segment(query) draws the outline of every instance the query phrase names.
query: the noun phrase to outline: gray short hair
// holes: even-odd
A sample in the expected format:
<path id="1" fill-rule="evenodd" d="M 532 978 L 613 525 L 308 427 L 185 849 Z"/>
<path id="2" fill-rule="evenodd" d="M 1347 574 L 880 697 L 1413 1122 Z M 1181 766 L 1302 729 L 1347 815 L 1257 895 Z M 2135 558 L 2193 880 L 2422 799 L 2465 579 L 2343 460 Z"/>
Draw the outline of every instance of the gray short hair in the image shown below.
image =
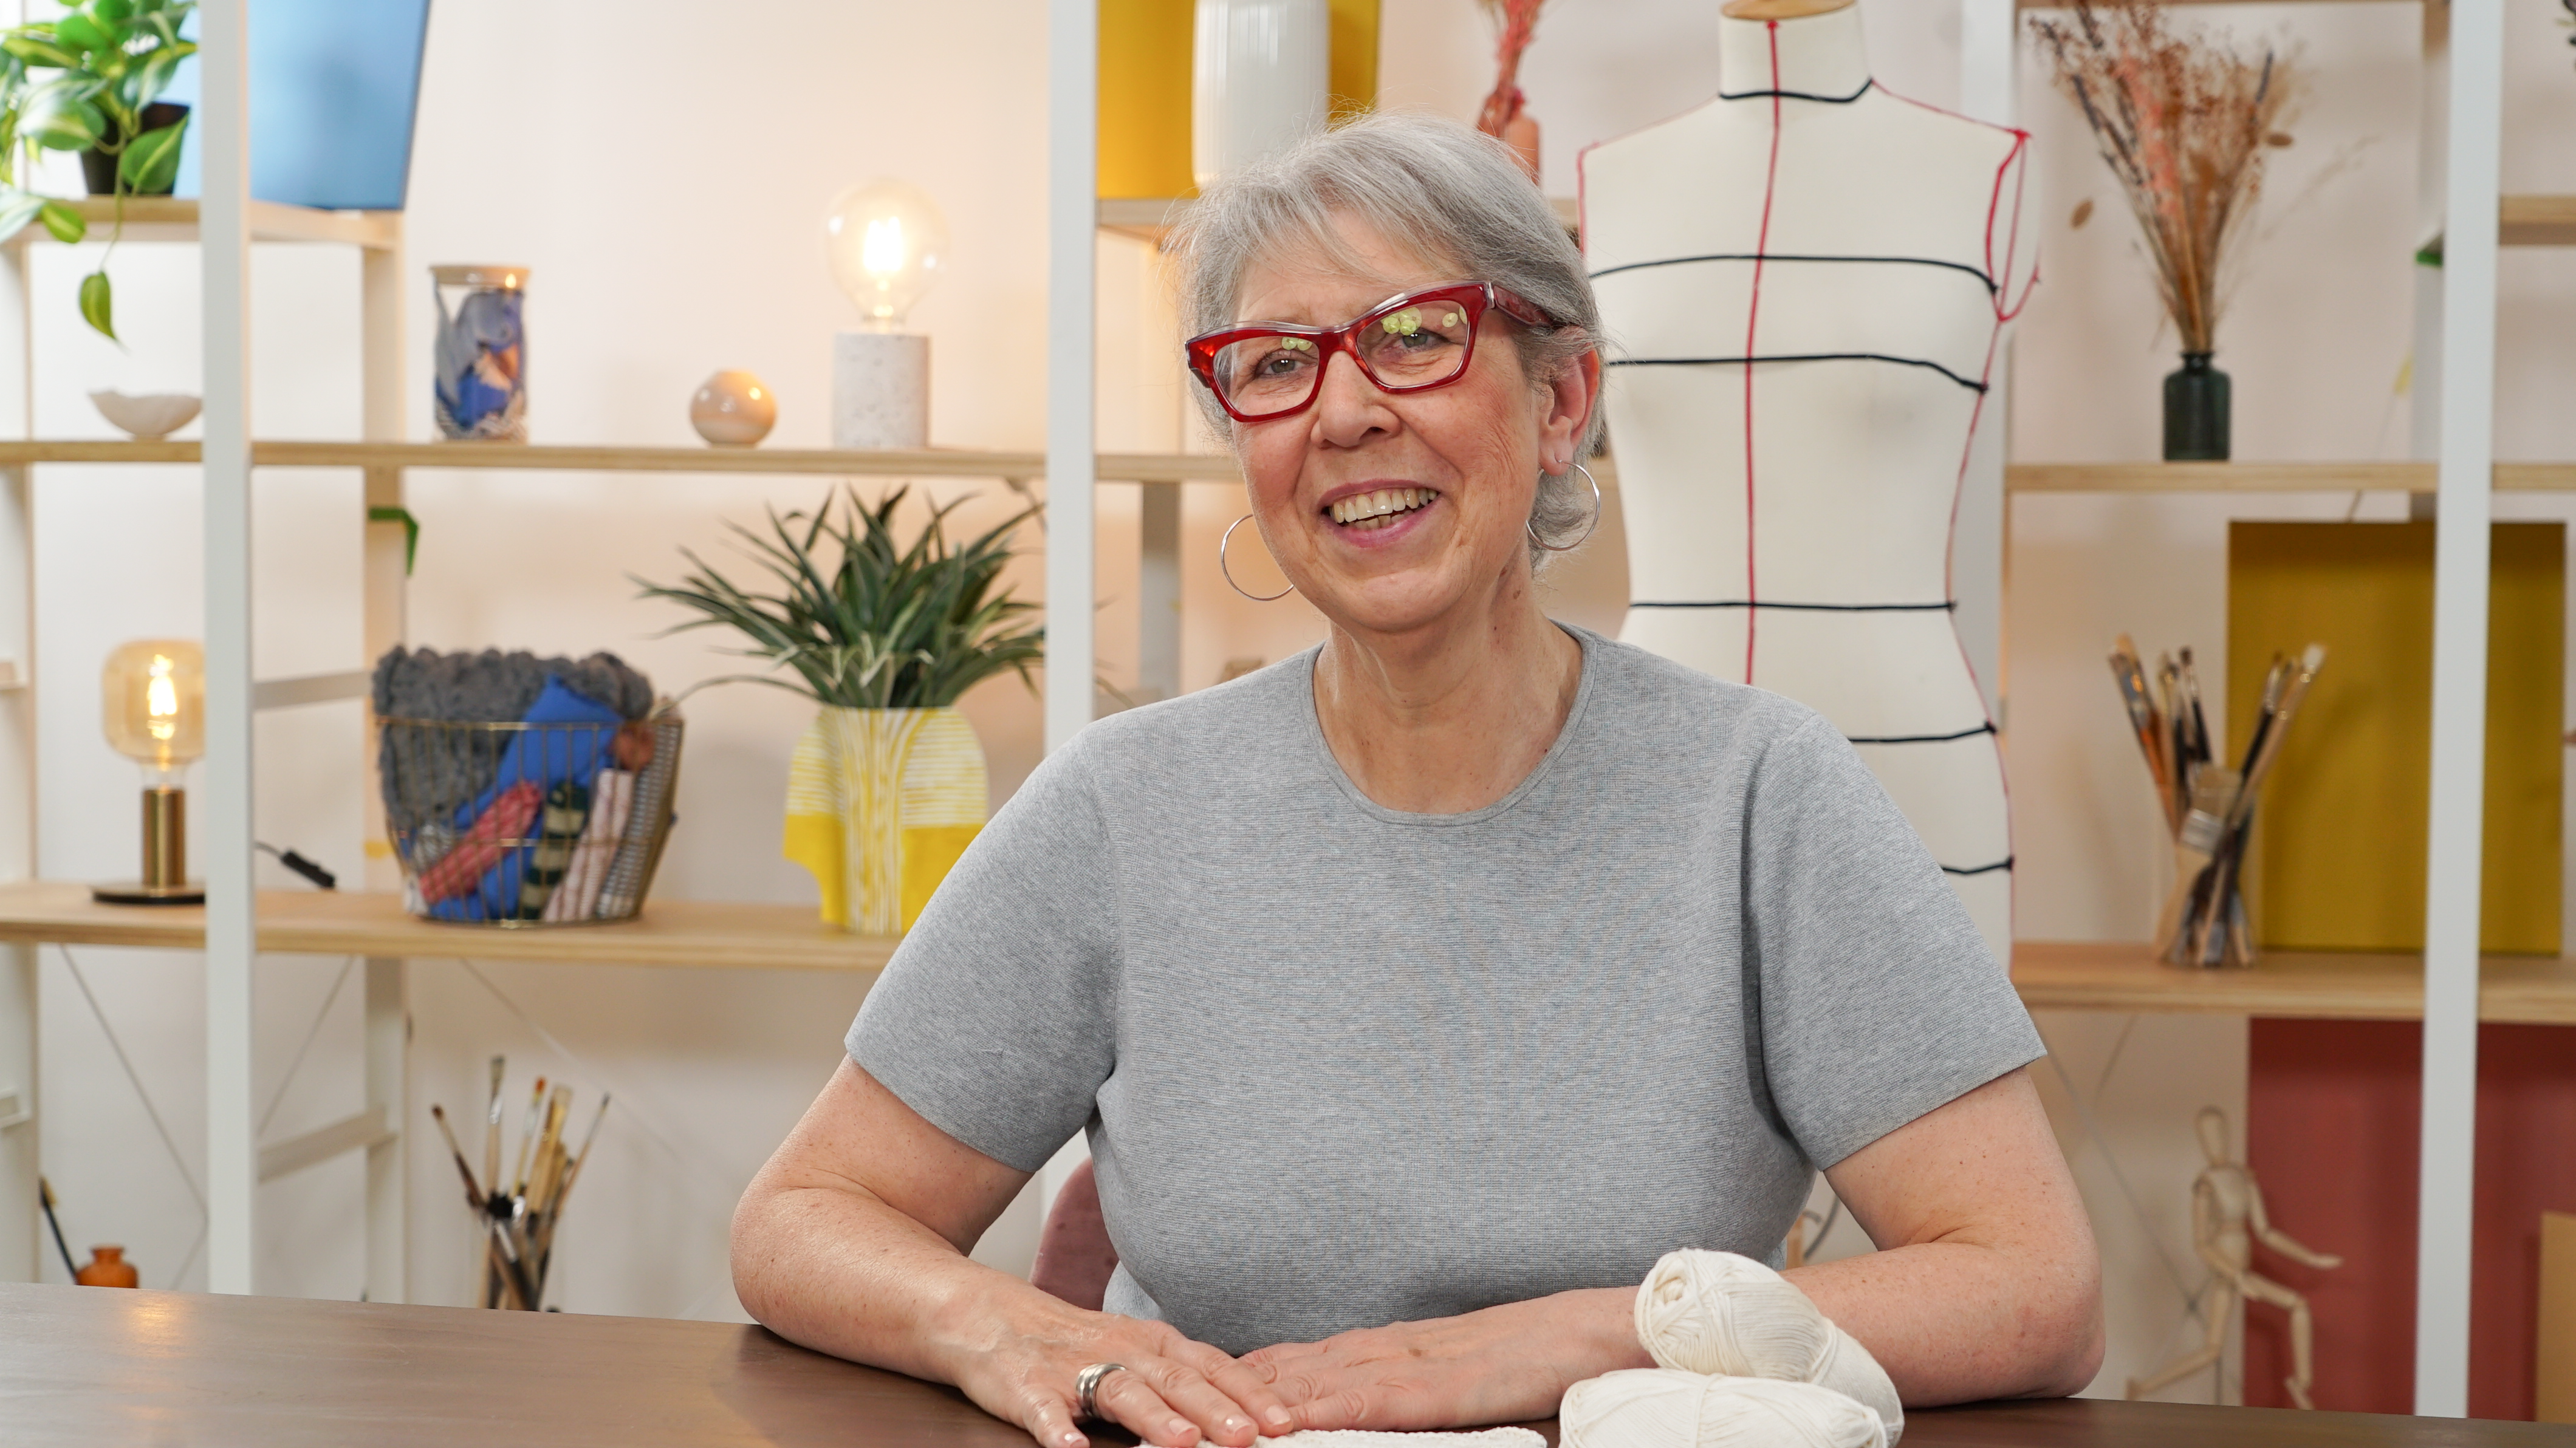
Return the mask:
<path id="1" fill-rule="evenodd" d="M 1194 336 L 1232 323 L 1243 279 L 1253 266 L 1289 248 L 1306 248 L 1358 272 L 1366 270 L 1334 230 L 1333 216 L 1345 213 L 1432 266 L 1512 291 L 1559 323 L 1550 329 L 1512 328 L 1524 370 L 1540 386 L 1599 344 L 1602 326 L 1582 258 L 1551 208 L 1502 143 L 1449 120 L 1383 112 L 1351 121 L 1218 181 L 1204 193 L 1172 236 L 1185 330 Z M 1541 477 L 1529 522 L 1535 537 L 1560 546 L 1582 536 L 1594 518 L 1592 487 L 1570 470 Z M 1593 454 L 1603 425 L 1597 405 L 1577 446 L 1577 459 Z M 1194 387 L 1203 412 L 1222 434 L 1228 421 L 1213 397 Z M 1533 541 L 1533 563 L 1547 556 Z"/>

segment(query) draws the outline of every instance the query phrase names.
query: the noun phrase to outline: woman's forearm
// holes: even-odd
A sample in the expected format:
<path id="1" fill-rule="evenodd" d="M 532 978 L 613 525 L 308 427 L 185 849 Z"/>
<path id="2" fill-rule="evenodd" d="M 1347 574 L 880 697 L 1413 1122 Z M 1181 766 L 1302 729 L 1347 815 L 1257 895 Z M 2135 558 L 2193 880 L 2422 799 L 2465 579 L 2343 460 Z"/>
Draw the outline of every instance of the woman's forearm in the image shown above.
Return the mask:
<path id="1" fill-rule="evenodd" d="M 1794 1269 L 1784 1274 L 1876 1357 L 1909 1407 L 2002 1397 L 2066 1395 L 2081 1390 L 2098 1370 L 2102 1349 L 2097 1266 L 2089 1253 L 2041 1254 L 1953 1242 L 1926 1242 Z"/>
<path id="2" fill-rule="evenodd" d="M 970 1260 L 957 1246 L 857 1186 L 773 1183 L 763 1179 L 746 1194 L 733 1220 L 732 1247 L 735 1286 L 746 1312 L 784 1337 L 821 1351 L 916 1376 L 954 1383 L 956 1355 L 988 1347 L 1002 1321 L 1065 1305 L 1020 1281 Z"/>

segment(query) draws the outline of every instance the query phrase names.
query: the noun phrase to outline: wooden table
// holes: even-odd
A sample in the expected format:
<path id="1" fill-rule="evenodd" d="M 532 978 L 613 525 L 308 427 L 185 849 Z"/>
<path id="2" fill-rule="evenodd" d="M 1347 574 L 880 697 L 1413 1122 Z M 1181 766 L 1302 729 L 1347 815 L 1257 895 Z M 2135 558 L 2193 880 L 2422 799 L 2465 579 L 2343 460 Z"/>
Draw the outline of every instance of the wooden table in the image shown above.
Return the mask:
<path id="1" fill-rule="evenodd" d="M 1019 1430 L 985 1416 L 953 1391 L 807 1352 L 753 1326 L 0 1283 L 0 1442 L 18 1448 L 136 1444 L 276 1448 L 551 1448 L 833 1444 L 835 1448 L 1031 1448 Z M 2513 1448 L 2576 1445 L 2576 1429 L 2470 1421 L 2072 1400 L 1953 1408 L 1911 1414 L 1904 1448 L 2321 1448 Z"/>

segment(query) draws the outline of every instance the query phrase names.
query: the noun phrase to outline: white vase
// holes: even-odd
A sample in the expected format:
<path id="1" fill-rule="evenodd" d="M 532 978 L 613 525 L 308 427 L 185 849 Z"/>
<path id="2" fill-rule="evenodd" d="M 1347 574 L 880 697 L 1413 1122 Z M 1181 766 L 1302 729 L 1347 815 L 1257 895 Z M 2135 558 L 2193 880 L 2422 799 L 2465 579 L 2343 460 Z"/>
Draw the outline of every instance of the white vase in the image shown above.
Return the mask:
<path id="1" fill-rule="evenodd" d="M 1197 0 L 1195 13 L 1193 93 L 1193 172 L 1199 187 L 1320 130 L 1327 121 L 1329 74 L 1329 0 Z"/>

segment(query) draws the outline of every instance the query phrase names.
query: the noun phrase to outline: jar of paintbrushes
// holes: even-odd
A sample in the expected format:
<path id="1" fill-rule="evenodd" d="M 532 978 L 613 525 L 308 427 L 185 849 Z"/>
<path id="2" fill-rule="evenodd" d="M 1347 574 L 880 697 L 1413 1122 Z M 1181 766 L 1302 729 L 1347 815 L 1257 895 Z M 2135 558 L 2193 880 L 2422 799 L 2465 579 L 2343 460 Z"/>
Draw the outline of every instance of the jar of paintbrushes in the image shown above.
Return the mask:
<path id="1" fill-rule="evenodd" d="M 2175 852 L 2176 876 L 2160 910 L 2154 938 L 2161 960 L 2194 967 L 2251 966 L 2259 957 L 2243 898 L 2244 863 L 2258 794 L 2281 752 L 2287 732 L 2324 660 L 2325 648 L 2312 643 L 2296 661 L 2276 655 L 2268 672 L 2253 729 L 2237 765 L 2224 765 L 2208 730 L 2192 650 L 2162 657 L 2151 679 L 2132 640 L 2124 633 L 2110 656 L 2111 667 L 2156 791 Z"/>
<path id="2" fill-rule="evenodd" d="M 565 1131 L 573 1100 L 572 1087 L 558 1083 L 549 1094 L 546 1078 L 537 1078 L 525 1109 L 516 1152 L 506 1163 L 503 1146 L 505 1057 L 495 1056 L 490 1061 L 490 1085 L 479 1175 L 469 1162 L 441 1105 L 430 1108 L 454 1160 L 483 1240 L 481 1305 L 488 1308 L 539 1310 L 562 1210 L 581 1172 L 611 1099 L 604 1093 L 578 1151 L 568 1149 Z"/>

